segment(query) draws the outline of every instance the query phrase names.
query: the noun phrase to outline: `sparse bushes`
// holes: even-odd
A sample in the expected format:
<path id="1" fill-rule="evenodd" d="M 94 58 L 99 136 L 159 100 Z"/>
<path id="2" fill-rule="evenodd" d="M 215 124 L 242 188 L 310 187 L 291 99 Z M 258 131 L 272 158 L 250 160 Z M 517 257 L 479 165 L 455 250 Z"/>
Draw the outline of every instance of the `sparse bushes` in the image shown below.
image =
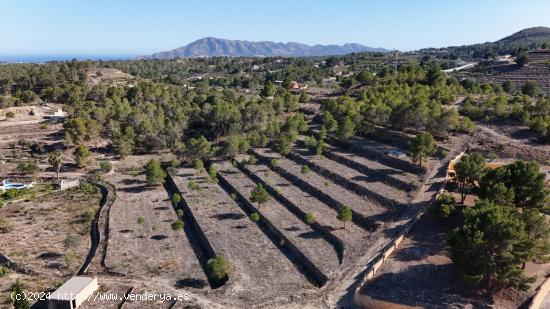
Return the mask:
<path id="1" fill-rule="evenodd" d="M 211 165 L 209 169 L 209 177 L 210 181 L 217 183 L 218 182 L 218 178 L 217 177 L 218 171 L 214 165 Z"/>
<path id="2" fill-rule="evenodd" d="M 75 149 L 73 155 L 74 153 L 76 163 L 79 168 L 81 168 L 85 167 L 88 163 L 90 155 L 90 152 L 87 146 L 83 144 L 79 144 Z"/>
<path id="3" fill-rule="evenodd" d="M 272 167 L 276 167 L 278 164 L 278 160 L 274 159 L 271 159 L 270 164 Z"/>
<path id="4" fill-rule="evenodd" d="M 67 251 L 64 255 L 64 260 L 66 264 L 67 268 L 72 268 L 76 266 L 77 266 L 79 258 L 75 251 L 69 250 L 71 251 Z"/>
<path id="5" fill-rule="evenodd" d="M 184 213 L 183 209 L 177 209 L 176 213 L 178 218 L 181 220 L 183 219 Z"/>
<path id="6" fill-rule="evenodd" d="M 268 201 L 269 197 L 269 195 L 265 188 L 260 184 L 259 184 L 252 190 L 250 199 L 253 203 L 257 203 L 259 208 Z"/>
<path id="7" fill-rule="evenodd" d="M 301 169 L 301 173 L 304 174 L 308 173 L 310 170 L 308 165 L 303 165 Z"/>
<path id="8" fill-rule="evenodd" d="M 166 173 L 162 168 L 159 161 L 154 159 L 151 159 L 147 164 L 145 168 L 146 180 L 148 184 L 153 185 L 158 185 L 164 183 L 166 175 Z"/>
<path id="9" fill-rule="evenodd" d="M 342 205 L 339 210 L 337 215 L 337 219 L 343 222 L 343 227 L 345 230 L 346 226 L 346 222 L 351 221 L 352 219 L 352 213 L 351 209 L 347 206 L 346 205 Z"/>
<path id="10" fill-rule="evenodd" d="M 238 200 L 237 199 L 237 194 L 235 192 L 231 192 L 233 193 L 230 193 L 230 198 L 234 201 Z"/>
<path id="11" fill-rule="evenodd" d="M 101 161 L 100 164 L 100 168 L 102 173 L 106 174 L 109 173 L 112 169 L 112 164 L 108 161 Z"/>
<path id="12" fill-rule="evenodd" d="M 258 222 L 260 219 L 260 217 L 258 213 L 256 212 L 255 212 L 251 214 L 250 217 L 251 221 L 256 222 Z"/>
<path id="13" fill-rule="evenodd" d="M 201 188 L 194 180 L 190 180 L 188 183 L 188 188 L 192 190 L 200 191 L 201 189 Z"/>
<path id="14" fill-rule="evenodd" d="M 0 278 L 4 277 L 8 272 L 9 270 L 8 268 L 4 266 L 0 266 Z"/>
<path id="15" fill-rule="evenodd" d="M 6 201 L 12 200 L 26 195 L 32 190 L 29 189 L 9 189 L 0 194 L 0 198 Z"/>
<path id="16" fill-rule="evenodd" d="M 64 246 L 66 250 L 75 250 L 80 245 L 81 241 L 82 240 L 80 235 L 76 234 L 68 234 L 64 240 Z"/>
<path id="17" fill-rule="evenodd" d="M 6 218 L 0 218 L 0 233 L 8 233 L 12 231 L 13 229 L 13 224 Z"/>
<path id="18" fill-rule="evenodd" d="M 229 263 L 223 256 L 219 255 L 214 258 L 210 259 L 207 263 L 207 266 L 209 271 L 210 277 L 211 277 L 216 280 L 220 280 L 227 276 L 228 273 L 231 265 Z"/>
<path id="19" fill-rule="evenodd" d="M 307 213 L 305 219 L 306 224 L 311 225 L 311 224 L 315 223 L 316 220 L 313 214 L 311 213 Z"/>
<path id="20" fill-rule="evenodd" d="M 141 225 L 144 224 L 145 220 L 143 217 L 139 216 L 136 221 L 137 223 Z"/>
<path id="21" fill-rule="evenodd" d="M 21 173 L 29 175 L 37 173 L 39 170 L 39 168 L 37 164 L 33 162 L 20 162 L 17 168 Z"/>
<path id="22" fill-rule="evenodd" d="M 30 308 L 30 304 L 28 300 L 23 291 L 23 286 L 18 278 L 15 283 L 12 287 L 11 289 L 12 293 L 10 294 L 14 297 L 12 297 L 12 304 L 14 309 L 28 309 Z"/>
<path id="23" fill-rule="evenodd" d="M 180 194 L 176 193 L 174 193 L 171 198 L 173 204 L 176 205 L 180 203 L 181 199 L 182 199 Z"/>
<path id="24" fill-rule="evenodd" d="M 95 217 L 97 209 L 95 208 L 97 207 L 90 207 L 92 208 L 88 208 L 83 215 L 83 221 L 88 223 L 92 221 Z"/>
<path id="25" fill-rule="evenodd" d="M 306 146 L 309 150 L 312 150 L 316 149 L 318 143 L 314 136 L 309 136 L 305 138 L 304 142 Z"/>
<path id="26" fill-rule="evenodd" d="M 177 220 L 171 224 L 171 228 L 175 231 L 178 231 L 183 229 L 184 227 L 184 222 L 181 220 Z"/>
<path id="27" fill-rule="evenodd" d="M 196 161 L 195 159 L 194 166 L 195 170 L 200 174 L 200 173 L 204 172 L 204 162 L 202 160 L 198 159 Z"/>

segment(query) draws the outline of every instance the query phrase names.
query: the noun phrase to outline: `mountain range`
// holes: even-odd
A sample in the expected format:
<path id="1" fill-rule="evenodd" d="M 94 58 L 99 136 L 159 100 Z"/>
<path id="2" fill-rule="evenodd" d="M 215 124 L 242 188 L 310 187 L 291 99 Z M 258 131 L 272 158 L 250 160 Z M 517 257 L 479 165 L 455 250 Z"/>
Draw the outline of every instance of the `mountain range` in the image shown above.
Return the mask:
<path id="1" fill-rule="evenodd" d="M 390 51 L 383 48 L 374 48 L 354 43 L 350 43 L 342 45 L 309 45 L 293 42 L 283 43 L 268 41 L 255 42 L 239 40 L 230 40 L 210 37 L 206 37 L 193 42 L 189 44 L 169 51 L 159 52 L 142 58 L 151 59 L 158 59 L 189 58 L 213 56 L 246 56 L 250 57 L 261 56 L 286 56 L 293 57 L 316 56 L 341 55 L 356 52 L 386 52 Z"/>
<path id="2" fill-rule="evenodd" d="M 390 50 L 382 48 L 376 48 L 354 43 L 349 43 L 342 45 L 309 45 L 293 42 L 284 43 L 268 41 L 255 42 L 240 40 L 230 40 L 211 37 L 207 37 L 195 41 L 184 46 L 168 51 L 160 52 L 147 56 L 139 57 L 143 59 L 160 59 L 191 58 L 215 56 L 254 57 L 280 56 L 295 57 L 341 55 L 357 52 L 389 52 Z M 497 41 L 461 46 L 453 46 L 440 49 L 450 51 L 467 59 L 467 55 L 480 54 L 490 50 L 498 54 L 509 53 L 519 46 L 523 46 L 529 49 L 537 48 L 544 42 L 550 43 L 550 28 L 544 27 L 534 27 L 524 29 Z M 434 50 L 432 47 L 422 50 Z"/>

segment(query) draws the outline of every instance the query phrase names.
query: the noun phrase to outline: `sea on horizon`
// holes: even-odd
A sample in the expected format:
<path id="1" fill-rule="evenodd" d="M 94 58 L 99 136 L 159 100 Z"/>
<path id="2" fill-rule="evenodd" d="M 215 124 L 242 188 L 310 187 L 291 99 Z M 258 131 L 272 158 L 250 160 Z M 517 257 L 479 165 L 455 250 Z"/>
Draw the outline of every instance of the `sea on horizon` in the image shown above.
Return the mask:
<path id="1" fill-rule="evenodd" d="M 0 55 L 0 63 L 43 63 L 51 61 L 69 61 L 73 59 L 82 60 L 126 60 L 135 59 L 138 55 Z"/>

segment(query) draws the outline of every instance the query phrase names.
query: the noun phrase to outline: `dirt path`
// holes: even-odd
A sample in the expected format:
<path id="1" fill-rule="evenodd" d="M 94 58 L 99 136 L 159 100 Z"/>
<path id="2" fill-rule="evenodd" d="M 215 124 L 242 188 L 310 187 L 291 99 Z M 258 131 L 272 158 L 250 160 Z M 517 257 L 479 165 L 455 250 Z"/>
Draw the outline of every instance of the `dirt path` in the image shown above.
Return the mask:
<path id="1" fill-rule="evenodd" d="M 337 281 L 339 285 L 332 289 L 328 296 L 330 308 L 354 308 L 354 303 L 353 301 L 355 288 L 361 283 L 363 277 L 362 274 L 372 260 L 393 238 L 393 237 L 410 220 L 426 210 L 430 203 L 428 203 L 437 192 L 445 178 L 445 173 L 447 164 L 447 160 L 436 162 L 434 167 L 427 176 L 425 182 L 421 187 L 417 196 L 415 197 L 410 206 L 405 209 L 395 221 L 384 225 L 379 228 L 385 231 L 372 245 L 370 250 L 364 254 L 363 258 L 356 263 L 354 267 L 349 267 L 350 272 L 344 273 Z M 454 143 L 454 147 L 449 153 L 447 158 L 451 158 L 464 149 L 470 137 L 464 137 Z"/>

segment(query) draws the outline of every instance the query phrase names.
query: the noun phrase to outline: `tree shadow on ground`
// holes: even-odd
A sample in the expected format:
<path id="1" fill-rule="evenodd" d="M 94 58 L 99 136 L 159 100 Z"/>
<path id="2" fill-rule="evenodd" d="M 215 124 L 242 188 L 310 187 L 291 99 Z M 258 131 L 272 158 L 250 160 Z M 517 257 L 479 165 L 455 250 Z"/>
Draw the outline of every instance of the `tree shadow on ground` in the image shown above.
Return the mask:
<path id="1" fill-rule="evenodd" d="M 452 263 L 440 265 L 430 264 L 426 264 L 411 266 L 399 272 L 384 273 L 374 278 L 367 284 L 361 288 L 360 293 L 368 296 L 373 299 L 411 306 L 419 306 L 423 308 L 447 308 L 451 307 L 456 308 L 460 307 L 462 308 L 468 304 L 472 304 L 474 308 L 491 308 L 487 305 L 487 300 L 481 299 L 479 295 L 471 294 L 472 289 L 464 284 L 460 278 L 457 270 Z"/>
<path id="2" fill-rule="evenodd" d="M 221 221 L 224 220 L 239 220 L 245 218 L 245 216 L 244 214 L 236 213 L 222 213 L 224 214 L 219 214 L 211 216 L 211 218 L 216 218 L 216 219 Z"/>
<path id="3" fill-rule="evenodd" d="M 125 185 L 146 184 L 144 183 L 147 183 L 143 180 L 135 178 L 127 178 L 121 181 L 121 183 Z"/>
<path id="4" fill-rule="evenodd" d="M 139 185 L 137 186 L 129 187 L 117 189 L 117 190 L 130 193 L 140 193 L 147 190 L 150 187 L 147 185 Z"/>
<path id="5" fill-rule="evenodd" d="M 306 239 L 318 239 L 323 238 L 323 235 L 320 233 L 316 231 L 311 231 L 309 232 L 305 232 L 300 234 L 299 237 Z"/>
<path id="6" fill-rule="evenodd" d="M 204 280 L 200 279 L 192 278 L 185 278 L 187 279 L 183 279 L 176 281 L 175 286 L 175 287 L 179 289 L 186 288 L 195 288 L 200 289 L 204 288 L 207 284 Z"/>
<path id="7" fill-rule="evenodd" d="M 168 236 L 164 235 L 155 235 L 151 236 L 151 239 L 156 240 L 163 240 L 169 238 Z"/>
<path id="8" fill-rule="evenodd" d="M 36 257 L 44 260 L 52 260 L 57 259 L 63 257 L 63 254 L 61 254 L 56 252 L 46 251 L 48 252 L 44 252 Z"/>

